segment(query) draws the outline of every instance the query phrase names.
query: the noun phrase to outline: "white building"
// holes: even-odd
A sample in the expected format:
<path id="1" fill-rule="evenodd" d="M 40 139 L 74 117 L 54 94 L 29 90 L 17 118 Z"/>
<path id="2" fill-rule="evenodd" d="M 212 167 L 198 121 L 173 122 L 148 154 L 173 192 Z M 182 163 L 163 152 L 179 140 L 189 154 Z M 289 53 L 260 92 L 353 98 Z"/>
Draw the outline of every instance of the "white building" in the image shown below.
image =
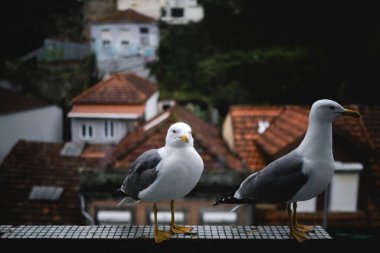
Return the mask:
<path id="1" fill-rule="evenodd" d="M 31 98 L 0 88 L 0 161 L 2 161 L 15 144 L 20 140 L 51 142 L 61 142 L 63 137 L 63 119 L 62 110 L 58 107 L 54 105 L 49 105 L 41 101 Z"/>
<path id="2" fill-rule="evenodd" d="M 197 0 L 165 0 L 161 12 L 161 20 L 169 24 L 187 24 L 191 22 L 198 22 L 202 20 L 204 16 L 204 10 L 202 6 L 198 5 Z"/>
<path id="3" fill-rule="evenodd" d="M 117 72 L 129 72 L 138 69 L 144 68 L 146 62 L 151 62 L 157 58 L 157 49 L 159 45 L 159 29 L 155 19 L 131 9 L 123 11 L 120 11 L 113 15 L 92 24 L 90 28 L 91 44 L 91 50 L 95 53 L 97 60 L 97 65 L 101 76 L 105 76 Z"/>
<path id="4" fill-rule="evenodd" d="M 169 24 L 187 24 L 191 22 L 198 22 L 202 20 L 204 16 L 204 11 L 202 6 L 198 5 L 197 0 L 117 0 L 117 6 L 118 10 L 125 10 L 130 8 L 156 19 L 160 19 L 165 22 Z"/>
<path id="5" fill-rule="evenodd" d="M 115 74 L 85 91 L 73 99 L 72 108 L 68 115 L 71 120 L 71 136 L 73 142 L 104 143 L 117 143 L 128 133 L 134 131 L 135 127 L 140 123 L 148 120 L 155 116 L 158 112 L 158 98 L 159 96 L 157 84 L 149 82 L 149 81 L 132 73 L 126 74 Z"/>

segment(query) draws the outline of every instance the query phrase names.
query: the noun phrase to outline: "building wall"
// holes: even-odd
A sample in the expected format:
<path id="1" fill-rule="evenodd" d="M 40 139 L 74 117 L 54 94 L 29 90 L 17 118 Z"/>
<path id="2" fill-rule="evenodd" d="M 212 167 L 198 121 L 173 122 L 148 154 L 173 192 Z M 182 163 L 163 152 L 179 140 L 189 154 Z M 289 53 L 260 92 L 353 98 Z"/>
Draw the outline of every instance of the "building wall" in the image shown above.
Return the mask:
<path id="1" fill-rule="evenodd" d="M 132 122 L 128 120 L 116 119 L 105 119 L 83 118 L 71 118 L 71 140 L 74 142 L 102 143 L 106 144 L 113 143 L 118 143 L 132 128 Z M 106 129 L 105 123 L 106 121 L 113 122 L 113 129 L 114 133 L 112 138 L 111 136 L 107 137 L 105 133 Z M 83 125 L 92 126 L 92 137 L 83 137 L 82 133 L 82 129 Z"/>
<path id="2" fill-rule="evenodd" d="M 154 94 L 149 97 L 146 103 L 145 110 L 145 120 L 147 121 L 151 119 L 152 118 L 157 115 L 158 111 L 158 102 L 159 92 L 155 92 Z"/>
<path id="3" fill-rule="evenodd" d="M 223 124 L 222 134 L 225 141 L 231 150 L 235 151 L 234 142 L 233 133 L 232 120 L 230 115 L 228 114 Z"/>
<path id="4" fill-rule="evenodd" d="M 0 134 L 1 138 L 0 143 L 0 161 L 2 161 L 17 141 L 22 139 L 32 141 L 55 142 L 61 142 L 63 139 L 63 121 L 62 110 L 56 106 L 48 106 L 41 108 L 19 112 L 2 115 L 0 115 Z"/>
<path id="5" fill-rule="evenodd" d="M 176 0 L 166 0 L 163 6 L 164 11 L 165 15 L 162 15 L 162 21 L 166 22 L 170 24 L 187 24 L 190 22 L 198 22 L 202 20 L 204 16 L 204 11 L 203 7 L 199 6 L 196 0 L 184 0 L 180 1 Z M 178 16 L 178 11 L 182 11 L 181 16 Z"/>

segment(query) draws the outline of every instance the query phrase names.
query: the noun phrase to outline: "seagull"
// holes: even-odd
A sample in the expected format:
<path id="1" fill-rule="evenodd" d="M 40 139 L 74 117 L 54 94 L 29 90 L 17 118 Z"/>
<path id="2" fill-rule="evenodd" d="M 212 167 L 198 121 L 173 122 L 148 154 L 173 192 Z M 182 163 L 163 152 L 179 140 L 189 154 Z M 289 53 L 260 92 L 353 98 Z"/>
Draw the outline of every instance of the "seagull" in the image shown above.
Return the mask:
<path id="1" fill-rule="evenodd" d="M 332 144 L 332 122 L 340 116 L 362 117 L 357 111 L 346 109 L 336 102 L 328 99 L 323 99 L 314 102 L 309 113 L 309 125 L 305 136 L 299 146 L 287 154 L 275 160 L 261 170 L 248 176 L 241 184 L 238 190 L 232 194 L 223 197 L 217 198 L 214 205 L 225 204 L 252 204 L 261 202 L 270 203 L 286 203 L 290 229 L 290 233 L 299 243 L 311 238 L 306 234 L 314 229 L 312 226 L 301 225 L 297 223 L 297 202 L 308 200 L 318 195 L 325 190 L 331 181 L 334 171 L 334 162 Z M 293 206 L 293 215 L 291 206 Z"/>
<path id="2" fill-rule="evenodd" d="M 188 194 L 196 185 L 200 178 L 204 168 L 202 159 L 193 146 L 194 142 L 192 135 L 191 128 L 188 124 L 181 122 L 177 122 L 169 127 L 166 137 L 165 146 L 158 149 L 151 149 L 141 154 L 130 166 L 125 179 L 119 191 L 124 197 L 117 206 L 134 205 L 141 201 L 153 202 L 154 220 L 154 238 L 156 243 L 160 243 L 170 238 L 172 233 L 188 233 L 193 229 L 190 227 L 180 226 L 174 223 L 174 200 L 181 198 Z M 163 231 L 158 229 L 157 220 L 157 208 L 156 201 L 170 200 L 171 218 L 171 226 L 170 231 Z"/>

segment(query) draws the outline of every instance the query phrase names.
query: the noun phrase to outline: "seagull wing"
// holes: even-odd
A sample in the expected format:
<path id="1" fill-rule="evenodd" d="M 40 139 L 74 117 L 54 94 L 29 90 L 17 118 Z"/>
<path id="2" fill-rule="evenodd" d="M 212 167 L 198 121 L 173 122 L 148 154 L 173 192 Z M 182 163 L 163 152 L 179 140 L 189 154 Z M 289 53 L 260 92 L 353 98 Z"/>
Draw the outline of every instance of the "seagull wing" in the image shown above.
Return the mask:
<path id="1" fill-rule="evenodd" d="M 145 189 L 154 182 L 157 177 L 157 167 L 162 159 L 157 150 L 158 149 L 152 149 L 147 151 L 142 154 L 133 162 L 129 168 L 128 173 L 121 187 L 121 190 L 128 195 L 137 200 L 139 192 Z"/>
<path id="2" fill-rule="evenodd" d="M 308 176 L 302 171 L 303 163 L 303 157 L 293 151 L 271 163 L 259 172 L 251 175 L 243 182 L 237 192 L 241 199 L 250 199 L 262 202 L 275 203 L 285 202 L 291 199 L 308 180 Z"/>

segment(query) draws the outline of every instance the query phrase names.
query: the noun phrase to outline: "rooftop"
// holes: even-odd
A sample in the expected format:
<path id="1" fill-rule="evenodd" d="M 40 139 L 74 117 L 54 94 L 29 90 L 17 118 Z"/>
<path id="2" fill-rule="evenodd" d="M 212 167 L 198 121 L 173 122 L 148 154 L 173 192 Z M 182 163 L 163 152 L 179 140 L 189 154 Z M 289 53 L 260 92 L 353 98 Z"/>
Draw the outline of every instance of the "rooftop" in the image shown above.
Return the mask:
<path id="1" fill-rule="evenodd" d="M 0 87 L 0 115 L 9 113 L 29 110 L 48 106 L 49 105 L 44 102 L 31 97 L 10 91 Z"/>
<path id="2" fill-rule="evenodd" d="M 99 159 L 88 159 L 81 157 L 77 157 L 61 156 L 61 150 L 64 144 L 53 143 L 33 142 L 19 141 L 2 163 L 0 167 L 0 202 L 2 203 L 0 207 L 0 223 L 5 224 L 51 224 L 53 225 L 84 224 L 84 220 L 82 216 L 78 191 L 79 181 L 79 168 L 98 164 Z"/>
<path id="3" fill-rule="evenodd" d="M 127 74 L 114 74 L 83 92 L 72 100 L 72 105 L 139 105 L 144 103 L 152 94 L 158 90 L 157 84 L 149 82 L 149 81 L 133 73 L 129 73 Z"/>
<path id="4" fill-rule="evenodd" d="M 153 24 L 157 22 L 157 20 L 152 17 L 143 14 L 132 9 L 128 9 L 123 11 L 118 11 L 112 15 L 109 16 L 101 19 L 100 19 L 94 23 L 96 24 L 103 23 L 136 23 L 149 24 Z"/>
<path id="5" fill-rule="evenodd" d="M 210 170 L 221 169 L 226 169 L 241 170 L 243 166 L 239 159 L 229 151 L 221 136 L 219 129 L 215 126 L 209 123 L 197 116 L 192 112 L 180 106 L 174 106 L 162 114 L 157 115 L 156 117 L 146 123 L 135 132 L 128 135 L 118 144 L 114 153 L 114 157 L 112 167 L 118 169 L 127 168 L 140 154 L 149 149 L 162 147 L 165 143 L 165 138 L 168 128 L 174 123 L 180 121 L 187 123 L 192 127 L 195 147 L 200 154 L 205 164 L 205 168 Z"/>

